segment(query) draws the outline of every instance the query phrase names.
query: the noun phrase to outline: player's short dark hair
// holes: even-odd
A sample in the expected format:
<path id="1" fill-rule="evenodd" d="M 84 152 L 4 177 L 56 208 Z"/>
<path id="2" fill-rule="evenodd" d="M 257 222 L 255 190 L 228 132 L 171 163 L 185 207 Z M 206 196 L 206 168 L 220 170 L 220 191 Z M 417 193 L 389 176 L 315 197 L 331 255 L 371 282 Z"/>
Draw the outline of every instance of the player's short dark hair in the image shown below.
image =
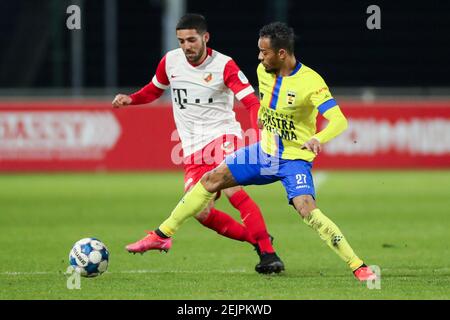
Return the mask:
<path id="1" fill-rule="evenodd" d="M 295 39 L 295 35 L 293 29 L 289 27 L 284 23 L 280 22 L 274 22 L 264 26 L 260 29 L 259 36 L 262 37 L 269 38 L 270 40 L 271 47 L 277 51 L 281 49 L 285 49 L 288 53 L 293 54 L 294 52 Z"/>
<path id="2" fill-rule="evenodd" d="M 204 16 L 199 14 L 188 13 L 181 17 L 178 22 L 176 26 L 176 30 L 189 29 L 194 29 L 200 34 L 204 34 L 207 30 L 207 25 L 206 20 Z"/>

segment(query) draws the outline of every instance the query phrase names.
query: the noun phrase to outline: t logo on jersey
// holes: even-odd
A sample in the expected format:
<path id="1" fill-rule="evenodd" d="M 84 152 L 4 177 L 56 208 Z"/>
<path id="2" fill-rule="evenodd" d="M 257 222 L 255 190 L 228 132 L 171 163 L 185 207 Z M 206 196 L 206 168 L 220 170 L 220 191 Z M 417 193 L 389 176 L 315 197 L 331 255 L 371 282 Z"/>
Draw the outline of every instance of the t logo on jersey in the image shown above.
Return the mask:
<path id="1" fill-rule="evenodd" d="M 292 91 L 288 91 L 287 94 L 287 104 L 289 105 L 293 105 L 295 102 L 296 97 L 296 93 Z"/>
<path id="2" fill-rule="evenodd" d="M 180 105 L 180 109 L 186 109 L 186 108 L 183 104 L 183 103 L 187 103 L 187 89 L 180 89 L 174 88 L 172 89 L 175 97 L 174 99 L 176 103 L 177 103 Z M 182 99 L 182 93 L 184 93 L 184 97 Z"/>

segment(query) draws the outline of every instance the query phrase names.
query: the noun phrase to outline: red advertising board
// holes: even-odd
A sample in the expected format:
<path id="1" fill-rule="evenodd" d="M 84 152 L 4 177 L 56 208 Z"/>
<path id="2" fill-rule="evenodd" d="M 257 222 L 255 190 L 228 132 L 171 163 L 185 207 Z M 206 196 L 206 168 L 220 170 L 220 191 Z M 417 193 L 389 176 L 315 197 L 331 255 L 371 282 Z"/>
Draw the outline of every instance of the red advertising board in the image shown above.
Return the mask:
<path id="1" fill-rule="evenodd" d="M 410 168 L 450 168 L 450 101 L 436 102 L 391 101 L 366 104 L 359 102 L 347 102 L 342 104 L 344 112 L 349 121 L 349 128 L 340 136 L 325 146 L 323 154 L 317 158 L 316 167 L 331 168 L 387 168 L 405 169 Z"/>
<path id="2" fill-rule="evenodd" d="M 178 159 L 174 162 L 174 155 L 178 154 L 180 144 L 176 132 L 170 105 L 155 104 L 143 107 L 130 107 L 122 109 L 112 109 L 109 102 L 88 101 L 72 102 L 65 101 L 55 102 L 0 102 L 0 171 L 56 171 L 117 170 L 171 170 L 180 168 Z M 340 101 L 342 108 L 349 121 L 349 129 L 340 136 L 326 145 L 323 152 L 315 162 L 315 168 L 326 169 L 426 168 L 450 168 L 450 101 L 436 102 L 424 102 L 400 101 L 366 103 L 353 101 Z M 235 107 L 237 117 L 244 129 L 249 127 L 249 120 L 244 107 Z M 318 125 L 321 129 L 326 123 L 321 117 Z"/>

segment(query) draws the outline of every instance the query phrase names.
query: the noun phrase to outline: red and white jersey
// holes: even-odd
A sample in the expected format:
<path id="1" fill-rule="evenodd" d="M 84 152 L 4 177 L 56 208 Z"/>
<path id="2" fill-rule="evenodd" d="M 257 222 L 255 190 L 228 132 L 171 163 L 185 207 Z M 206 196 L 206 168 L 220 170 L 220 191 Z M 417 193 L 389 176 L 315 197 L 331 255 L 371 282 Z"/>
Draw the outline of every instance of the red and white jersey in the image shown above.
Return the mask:
<path id="1" fill-rule="evenodd" d="M 241 126 L 236 120 L 233 109 L 234 97 L 241 100 L 254 92 L 254 90 L 245 76 L 233 60 L 229 57 L 209 48 L 207 57 L 201 64 L 194 66 L 188 62 L 181 48 L 168 52 L 159 63 L 156 73 L 152 80 L 152 84 L 158 88 L 164 90 L 170 87 L 172 100 L 174 117 L 176 125 L 182 144 L 184 156 L 187 156 L 201 149 L 215 139 L 225 134 L 231 134 L 241 137 Z"/>

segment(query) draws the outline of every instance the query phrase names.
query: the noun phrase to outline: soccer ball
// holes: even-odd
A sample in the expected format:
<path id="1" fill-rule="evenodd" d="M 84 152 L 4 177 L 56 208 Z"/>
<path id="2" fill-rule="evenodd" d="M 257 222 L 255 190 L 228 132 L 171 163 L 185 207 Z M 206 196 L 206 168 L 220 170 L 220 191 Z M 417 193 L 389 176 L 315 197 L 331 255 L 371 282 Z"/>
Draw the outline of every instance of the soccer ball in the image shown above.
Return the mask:
<path id="1" fill-rule="evenodd" d="M 69 262 L 71 267 L 82 276 L 87 277 L 95 277 L 105 272 L 107 269 L 109 261 L 109 252 L 106 246 L 99 240 L 95 238 L 83 238 L 75 243 L 69 254 Z"/>

